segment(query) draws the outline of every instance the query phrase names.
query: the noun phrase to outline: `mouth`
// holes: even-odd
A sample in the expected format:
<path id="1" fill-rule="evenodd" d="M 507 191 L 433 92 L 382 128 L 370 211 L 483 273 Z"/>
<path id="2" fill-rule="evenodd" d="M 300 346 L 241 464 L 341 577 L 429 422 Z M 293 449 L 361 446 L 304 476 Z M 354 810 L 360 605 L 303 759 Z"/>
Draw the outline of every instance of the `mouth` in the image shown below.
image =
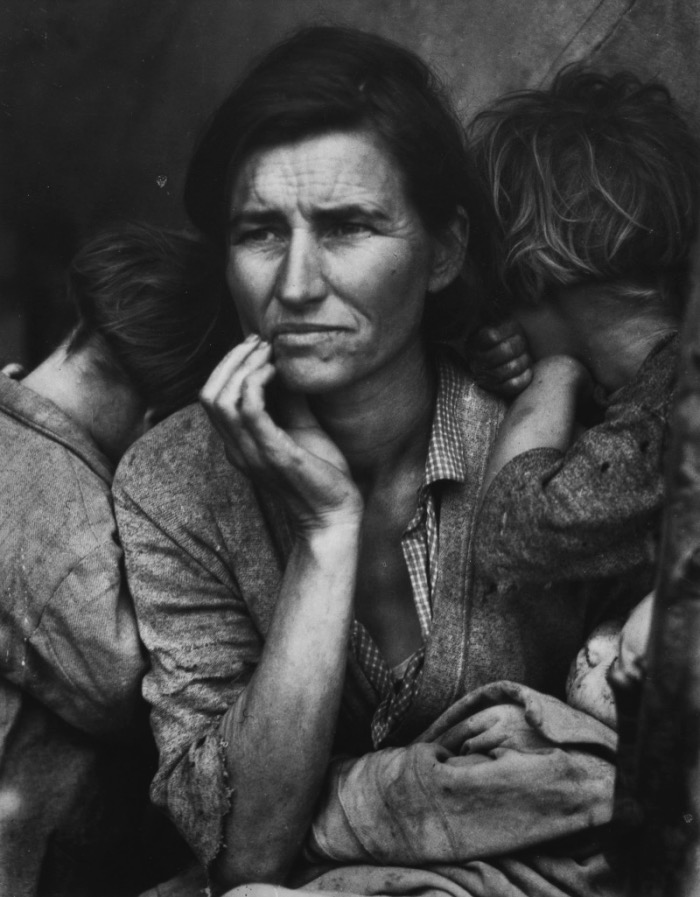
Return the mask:
<path id="1" fill-rule="evenodd" d="M 336 332 L 347 328 L 335 325 L 329 325 L 317 323 L 306 323 L 288 322 L 290 323 L 279 324 L 272 329 L 271 338 L 275 339 L 281 336 L 294 335 L 300 334 L 300 335 L 320 333 Z"/>
<path id="2" fill-rule="evenodd" d="M 339 333 L 346 332 L 348 328 L 340 326 L 316 324 L 312 323 L 289 323 L 274 327 L 270 338 L 274 346 L 281 347 L 308 346 L 320 342 L 326 341 Z"/>

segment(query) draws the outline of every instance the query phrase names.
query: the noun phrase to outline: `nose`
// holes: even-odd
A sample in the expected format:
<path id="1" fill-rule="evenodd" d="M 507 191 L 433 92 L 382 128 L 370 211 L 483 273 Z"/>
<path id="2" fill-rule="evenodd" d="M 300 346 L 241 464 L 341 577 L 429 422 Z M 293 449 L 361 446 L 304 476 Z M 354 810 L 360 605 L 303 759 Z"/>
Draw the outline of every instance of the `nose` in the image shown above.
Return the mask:
<path id="1" fill-rule="evenodd" d="M 321 249 L 313 233 L 303 229 L 295 229 L 291 235 L 283 261 L 278 273 L 276 294 L 279 301 L 285 304 L 302 304 L 319 301 L 325 297 L 326 287 L 322 269 Z"/>

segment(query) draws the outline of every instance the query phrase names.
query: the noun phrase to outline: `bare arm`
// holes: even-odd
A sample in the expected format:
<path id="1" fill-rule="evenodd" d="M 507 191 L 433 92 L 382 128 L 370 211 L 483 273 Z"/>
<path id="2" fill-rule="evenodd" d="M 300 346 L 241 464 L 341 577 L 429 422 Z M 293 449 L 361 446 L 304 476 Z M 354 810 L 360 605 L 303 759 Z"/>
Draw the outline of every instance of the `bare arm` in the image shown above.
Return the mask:
<path id="1" fill-rule="evenodd" d="M 539 582 L 594 580 L 623 575 L 639 578 L 639 588 L 651 587 L 664 489 L 663 464 L 676 369 L 677 340 L 671 339 L 649 355 L 635 380 L 612 395 L 602 421 L 576 437 L 564 451 L 553 446 L 537 448 L 512 458 L 493 479 L 481 507 L 475 546 L 476 565 L 481 574 L 491 579 Z"/>
<path id="2" fill-rule="evenodd" d="M 535 363 L 531 384 L 517 396 L 508 410 L 501 426 L 486 472 L 482 489 L 482 496 L 486 494 L 491 483 L 503 467 L 516 456 L 536 448 L 552 448 L 565 451 L 571 443 L 575 420 L 576 402 L 579 390 L 591 379 L 582 364 L 568 356 L 550 356 Z"/>
<path id="3" fill-rule="evenodd" d="M 227 711 L 221 724 L 229 777 L 236 783 L 231 809 L 225 824 L 226 843 L 211 870 L 226 887 L 248 881 L 281 881 L 295 858 L 309 825 L 329 760 L 345 670 L 348 637 L 351 624 L 362 505 L 343 458 L 302 405 L 293 408 L 286 431 L 275 425 L 264 407 L 264 387 L 274 374 L 268 345 L 253 340 L 238 346 L 216 371 L 202 394 L 202 402 L 224 440 L 230 461 L 283 497 L 292 516 L 296 538 L 259 663 L 237 702 Z"/>

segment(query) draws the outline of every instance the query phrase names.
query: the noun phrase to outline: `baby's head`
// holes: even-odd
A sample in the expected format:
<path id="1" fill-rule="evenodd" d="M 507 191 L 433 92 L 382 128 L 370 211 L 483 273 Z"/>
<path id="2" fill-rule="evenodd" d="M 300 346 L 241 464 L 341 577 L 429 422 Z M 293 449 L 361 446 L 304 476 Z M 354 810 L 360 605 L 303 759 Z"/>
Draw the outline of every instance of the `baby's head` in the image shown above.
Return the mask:
<path id="1" fill-rule="evenodd" d="M 697 186 L 700 169 L 700 146 L 663 85 L 645 83 L 627 72 L 610 76 L 569 66 L 557 75 L 550 89 L 522 91 L 500 98 L 476 117 L 470 129 L 482 177 L 487 181 L 499 226 L 496 266 L 501 281 L 503 310 L 508 313 L 556 300 L 557 293 L 583 285 L 605 286 L 608 300 L 617 297 L 629 311 L 659 306 L 680 316 L 681 288 L 698 211 Z"/>
<path id="2" fill-rule="evenodd" d="M 604 622 L 593 631 L 571 666 L 566 686 L 567 702 L 572 706 L 587 713 L 614 729 L 616 725 L 616 710 L 612 690 L 607 680 L 608 673 L 617 659 L 622 628 L 622 620 Z"/>
<path id="3" fill-rule="evenodd" d="M 609 674 L 614 668 L 616 685 L 625 685 L 640 678 L 650 632 L 653 607 L 653 593 L 649 593 L 633 610 L 625 622 L 618 620 L 606 621 L 594 629 L 572 664 L 566 684 L 567 702 L 572 706 L 585 712 L 615 729 L 617 719 L 615 702 L 609 681 Z"/>

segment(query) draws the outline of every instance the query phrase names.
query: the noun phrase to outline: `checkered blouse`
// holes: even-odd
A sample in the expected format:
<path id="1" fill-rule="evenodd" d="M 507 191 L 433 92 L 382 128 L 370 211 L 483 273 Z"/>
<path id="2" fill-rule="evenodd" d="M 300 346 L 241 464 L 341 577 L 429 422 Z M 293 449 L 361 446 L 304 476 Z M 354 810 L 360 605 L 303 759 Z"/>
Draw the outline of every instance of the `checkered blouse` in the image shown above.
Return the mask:
<path id="1" fill-rule="evenodd" d="M 424 643 L 427 639 L 432 623 L 432 595 L 434 590 L 439 548 L 439 537 L 434 487 L 440 480 L 465 481 L 465 467 L 461 433 L 457 425 L 456 405 L 459 400 L 464 375 L 447 359 L 441 357 L 438 361 L 438 392 L 426 463 L 424 479 L 419 491 L 417 508 L 402 537 L 402 548 L 411 583 L 414 601 Z M 425 651 L 423 646 L 392 672 L 368 632 L 360 622 L 354 620 L 350 641 L 351 649 L 367 677 L 380 697 L 372 722 L 372 740 L 377 748 L 402 719 L 412 703 L 421 675 Z"/>

